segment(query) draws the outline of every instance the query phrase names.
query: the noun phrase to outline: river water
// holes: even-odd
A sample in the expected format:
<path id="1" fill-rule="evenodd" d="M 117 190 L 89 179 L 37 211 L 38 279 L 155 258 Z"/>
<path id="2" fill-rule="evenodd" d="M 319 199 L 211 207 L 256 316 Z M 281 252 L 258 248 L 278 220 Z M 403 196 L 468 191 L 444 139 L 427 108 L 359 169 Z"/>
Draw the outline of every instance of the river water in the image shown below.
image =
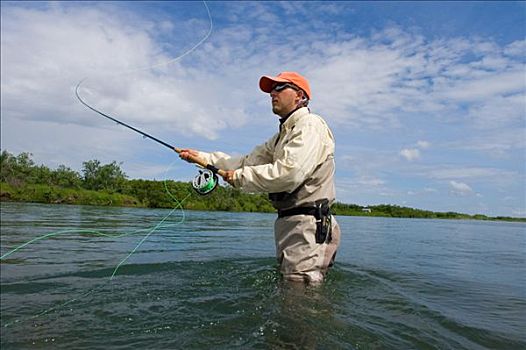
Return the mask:
<path id="1" fill-rule="evenodd" d="M 322 286 L 304 288 L 284 283 L 276 270 L 272 227 L 274 218 L 273 214 L 211 212 L 79 206 L 1 203 L 1 350 L 42 348 L 63 349 L 464 349 L 526 349 L 526 224 L 520 223 L 355 217 L 338 217 L 343 235 L 335 266 Z"/>

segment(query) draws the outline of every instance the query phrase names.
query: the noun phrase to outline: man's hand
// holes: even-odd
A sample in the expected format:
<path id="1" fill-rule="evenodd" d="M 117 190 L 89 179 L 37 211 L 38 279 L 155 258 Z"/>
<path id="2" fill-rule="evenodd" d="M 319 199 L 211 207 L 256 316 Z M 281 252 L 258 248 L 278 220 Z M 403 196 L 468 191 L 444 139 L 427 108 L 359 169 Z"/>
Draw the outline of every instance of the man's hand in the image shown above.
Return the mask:
<path id="1" fill-rule="evenodd" d="M 182 149 L 180 150 L 179 151 L 179 157 L 184 160 L 191 162 L 190 158 L 198 158 L 200 153 L 196 150 L 190 149 Z M 223 179 L 232 186 L 234 186 L 233 178 L 234 172 L 234 170 L 226 170 L 222 176 Z"/>
<path id="2" fill-rule="evenodd" d="M 226 170 L 224 175 L 222 176 L 224 180 L 225 181 L 231 185 L 234 186 L 233 180 L 234 170 Z"/>
<path id="3" fill-rule="evenodd" d="M 179 154 L 179 156 L 180 158 L 189 162 L 190 162 L 189 158 L 192 157 L 198 157 L 199 155 L 198 151 L 191 149 L 182 149 Z"/>

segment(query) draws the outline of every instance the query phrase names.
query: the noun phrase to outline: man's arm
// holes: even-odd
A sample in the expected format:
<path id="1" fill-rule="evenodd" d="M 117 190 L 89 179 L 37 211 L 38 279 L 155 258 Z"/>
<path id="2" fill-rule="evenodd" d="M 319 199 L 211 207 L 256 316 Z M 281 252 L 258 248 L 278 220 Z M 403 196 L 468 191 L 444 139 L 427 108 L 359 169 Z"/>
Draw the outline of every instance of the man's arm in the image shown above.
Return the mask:
<path id="1" fill-rule="evenodd" d="M 291 192 L 295 189 L 309 177 L 317 166 L 326 159 L 329 155 L 334 153 L 334 141 L 328 129 L 320 121 L 312 119 L 300 127 L 296 127 L 291 135 L 287 136 L 288 140 L 282 151 L 278 154 L 275 160 L 267 164 L 248 166 L 243 167 L 235 171 L 233 175 L 233 182 L 235 187 L 241 187 L 248 192 Z"/>
<path id="2" fill-rule="evenodd" d="M 196 157 L 203 159 L 208 163 L 225 170 L 234 170 L 246 166 L 265 164 L 269 163 L 273 161 L 274 144 L 278 135 L 277 134 L 263 144 L 256 146 L 249 155 L 233 157 L 223 152 L 213 152 L 209 153 L 190 149 L 182 149 L 179 154 L 180 158 L 189 161 L 189 158 Z M 232 181 L 232 176 L 227 177 Z M 225 177 L 225 181 L 230 182 Z"/>

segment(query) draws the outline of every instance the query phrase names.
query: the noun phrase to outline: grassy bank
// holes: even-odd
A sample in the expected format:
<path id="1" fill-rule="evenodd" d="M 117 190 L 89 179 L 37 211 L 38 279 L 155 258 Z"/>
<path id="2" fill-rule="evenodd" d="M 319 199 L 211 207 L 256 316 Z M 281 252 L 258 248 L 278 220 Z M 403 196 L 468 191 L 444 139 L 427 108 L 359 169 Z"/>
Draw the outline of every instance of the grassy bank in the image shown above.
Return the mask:
<path id="1" fill-rule="evenodd" d="M 81 189 L 66 188 L 41 184 L 26 184 L 18 186 L 13 186 L 6 183 L 0 183 L 0 201 L 6 201 L 29 202 L 55 204 L 91 205 L 104 206 L 115 206 L 138 207 L 145 206 L 138 199 L 132 196 L 118 193 L 110 193 L 103 191 L 97 191 Z"/>
<path id="2" fill-rule="evenodd" d="M 189 182 L 144 180 L 140 179 L 128 179 L 117 162 L 102 164 L 97 160 L 84 161 L 81 174 L 61 164 L 57 169 L 51 169 L 43 165 L 35 165 L 29 153 L 22 153 L 16 156 L 4 150 L 0 155 L 0 201 L 7 201 L 86 205 L 164 208 L 173 208 L 178 205 L 177 201 L 183 201 L 183 208 L 194 210 L 249 212 L 276 212 L 265 194 L 247 194 L 231 187 L 218 186 L 216 190 L 206 196 L 202 196 L 196 193 Z M 378 205 L 365 208 L 355 204 L 335 203 L 332 208 L 335 215 L 392 217 L 409 218 L 462 219 L 521 221 L 526 223 L 526 218 L 490 217 L 483 215 L 470 215 L 453 212 L 435 212 L 393 205 Z"/>
<path id="3" fill-rule="evenodd" d="M 171 181 L 129 180 L 126 193 L 88 190 L 80 188 L 66 188 L 54 185 L 34 184 L 27 184 L 13 185 L 6 183 L 0 183 L 0 201 L 31 202 L 53 204 L 64 204 L 110 206 L 164 208 L 173 208 L 178 204 L 169 196 L 167 191 L 179 200 L 184 200 L 184 209 L 195 210 L 250 212 L 275 212 L 266 196 L 261 194 L 247 194 L 231 188 L 219 186 L 212 194 L 205 196 L 199 195 L 192 190 L 189 183 Z M 526 222 L 526 218 L 496 217 L 490 217 L 483 215 L 471 215 L 453 212 L 435 212 L 391 205 L 384 205 L 370 206 L 366 208 L 356 205 L 336 202 L 332 207 L 334 215 L 415 218 L 442 219 L 465 219 L 511 221 Z"/>
<path id="4" fill-rule="evenodd" d="M 14 185 L 3 182 L 0 183 L 0 201 L 28 202 L 52 204 L 64 204 L 133 207 L 166 208 L 173 208 L 178 205 L 176 201 L 183 201 L 182 205 L 185 209 L 194 210 L 249 212 L 275 212 L 265 195 L 255 195 L 247 194 L 229 187 L 218 187 L 214 192 L 203 197 L 194 191 L 189 183 L 170 181 L 129 180 L 123 193 L 102 190 L 98 191 L 79 188 L 66 188 L 54 185 L 36 184 L 20 184 Z"/>

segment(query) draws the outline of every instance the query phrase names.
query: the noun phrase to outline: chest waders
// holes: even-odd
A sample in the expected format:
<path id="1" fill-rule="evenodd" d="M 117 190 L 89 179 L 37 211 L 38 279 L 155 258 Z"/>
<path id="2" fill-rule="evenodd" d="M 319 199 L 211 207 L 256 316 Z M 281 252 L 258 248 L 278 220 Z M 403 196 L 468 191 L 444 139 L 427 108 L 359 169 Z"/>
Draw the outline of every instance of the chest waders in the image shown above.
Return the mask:
<path id="1" fill-rule="evenodd" d="M 316 221 L 316 232 L 315 236 L 316 240 L 316 243 L 321 244 L 327 242 L 331 242 L 332 238 L 331 234 L 332 232 L 332 224 L 330 208 L 328 199 L 322 199 L 315 202 L 315 206 L 302 207 L 298 207 L 290 209 L 284 210 L 278 210 L 278 218 L 280 218 L 297 215 L 310 215 L 315 217 Z"/>

